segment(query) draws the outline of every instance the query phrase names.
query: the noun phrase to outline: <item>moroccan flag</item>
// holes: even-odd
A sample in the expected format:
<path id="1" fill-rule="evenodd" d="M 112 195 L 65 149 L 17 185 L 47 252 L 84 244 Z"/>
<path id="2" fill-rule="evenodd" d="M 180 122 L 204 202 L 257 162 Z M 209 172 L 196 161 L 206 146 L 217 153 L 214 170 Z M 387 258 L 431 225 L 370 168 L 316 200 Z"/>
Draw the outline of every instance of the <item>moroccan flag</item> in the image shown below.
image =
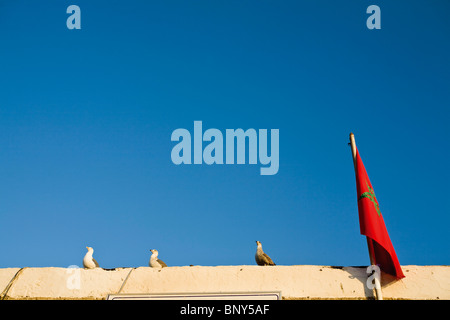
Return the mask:
<path id="1" fill-rule="evenodd" d="M 381 270 L 394 276 L 399 279 L 405 277 L 403 273 L 387 231 L 374 191 L 358 151 L 356 149 L 356 162 L 355 166 L 358 206 L 360 226 L 360 232 L 368 238 L 369 248 L 369 252 L 371 256 L 372 263 L 379 266 Z"/>

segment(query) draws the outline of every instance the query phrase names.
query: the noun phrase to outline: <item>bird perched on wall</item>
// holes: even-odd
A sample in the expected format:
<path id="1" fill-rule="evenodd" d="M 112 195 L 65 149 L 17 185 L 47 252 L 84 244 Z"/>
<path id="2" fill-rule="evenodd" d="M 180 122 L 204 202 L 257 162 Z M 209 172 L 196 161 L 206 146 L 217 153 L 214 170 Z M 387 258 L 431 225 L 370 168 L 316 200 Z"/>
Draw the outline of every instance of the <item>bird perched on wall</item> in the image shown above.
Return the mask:
<path id="1" fill-rule="evenodd" d="M 88 251 L 84 257 L 83 262 L 83 264 L 84 268 L 88 269 L 92 269 L 100 267 L 99 266 L 99 265 L 95 259 L 93 257 L 94 249 L 91 247 L 86 247 L 86 248 Z"/>
<path id="2" fill-rule="evenodd" d="M 261 266 L 265 266 L 267 265 L 271 266 L 275 266 L 275 264 L 269 256 L 265 253 L 263 251 L 261 243 L 262 242 L 256 241 L 257 246 L 257 250 L 255 256 L 256 263 Z"/>
<path id="3" fill-rule="evenodd" d="M 149 266 L 153 268 L 163 268 L 168 266 L 162 261 L 163 260 L 158 259 L 158 251 L 155 249 L 150 250 L 152 253 L 151 258 L 150 256 Z"/>

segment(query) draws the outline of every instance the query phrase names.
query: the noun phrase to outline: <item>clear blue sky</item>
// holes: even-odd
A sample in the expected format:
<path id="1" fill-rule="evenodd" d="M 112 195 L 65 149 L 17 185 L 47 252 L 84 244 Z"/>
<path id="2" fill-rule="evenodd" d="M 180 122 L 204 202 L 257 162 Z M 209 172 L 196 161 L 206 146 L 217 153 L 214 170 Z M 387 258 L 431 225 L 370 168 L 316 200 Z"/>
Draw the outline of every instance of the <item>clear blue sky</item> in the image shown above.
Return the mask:
<path id="1" fill-rule="evenodd" d="M 392 241 L 401 264 L 435 265 L 450 264 L 448 185 L 449 181 L 450 59 L 450 1 L 270 1 L 266 0 L 100 1 L 45 1 L 1 0 L 0 5 L 0 267 L 60 267 L 81 264 L 88 245 L 95 249 L 94 256 L 104 268 L 148 266 L 149 249 L 156 248 L 168 266 L 254 264 L 255 240 L 261 241 L 264 249 L 278 265 L 367 265 L 369 261 L 365 239 L 359 232 L 355 179 L 348 135 L 352 132 L 376 193 Z M 259 165 L 173 165 L 171 133 L 178 128 L 193 130 L 193 121 L 202 119 L 204 129 L 280 129 L 280 168 L 275 176 L 260 176 Z M 81 30 L 66 29 L 67 7 L 73 3 L 81 7 Z M 381 7 L 381 30 L 368 30 L 366 8 L 373 3 Z"/>

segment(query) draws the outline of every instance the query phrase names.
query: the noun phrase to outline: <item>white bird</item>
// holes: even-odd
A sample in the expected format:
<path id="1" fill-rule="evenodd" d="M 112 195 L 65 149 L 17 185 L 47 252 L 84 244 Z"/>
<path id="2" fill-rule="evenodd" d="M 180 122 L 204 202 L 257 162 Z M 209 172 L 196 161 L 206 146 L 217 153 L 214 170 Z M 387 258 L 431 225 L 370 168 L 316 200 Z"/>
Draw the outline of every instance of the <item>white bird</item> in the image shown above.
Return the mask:
<path id="1" fill-rule="evenodd" d="M 163 268 L 168 266 L 162 261 L 163 260 L 158 259 L 158 251 L 155 249 L 150 250 L 152 253 L 151 258 L 150 256 L 149 266 L 153 268 Z"/>
<path id="2" fill-rule="evenodd" d="M 272 260 L 268 255 L 264 253 L 262 247 L 261 243 L 262 242 L 256 241 L 257 246 L 257 250 L 255 256 L 256 263 L 261 266 L 265 266 L 267 265 L 271 266 L 275 266 L 275 264 Z"/>
<path id="3" fill-rule="evenodd" d="M 99 265 L 95 259 L 93 257 L 94 249 L 91 247 L 86 247 L 86 248 L 88 251 L 84 257 L 83 262 L 83 264 L 84 268 L 91 269 L 93 269 L 99 267 Z"/>

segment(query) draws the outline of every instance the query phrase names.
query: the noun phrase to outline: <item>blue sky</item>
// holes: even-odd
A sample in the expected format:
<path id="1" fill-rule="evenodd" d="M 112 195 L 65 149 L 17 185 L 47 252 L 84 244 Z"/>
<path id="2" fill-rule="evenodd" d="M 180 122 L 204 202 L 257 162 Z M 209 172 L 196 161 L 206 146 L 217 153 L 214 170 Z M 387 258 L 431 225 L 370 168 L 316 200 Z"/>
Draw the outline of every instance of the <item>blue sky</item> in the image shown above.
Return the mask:
<path id="1" fill-rule="evenodd" d="M 449 265 L 449 209 L 447 192 L 449 179 L 450 59 L 450 3 L 446 1 L 204 1 L 27 1 L 0 1 L 0 267 L 60 267 L 81 264 L 88 245 L 95 249 L 94 256 L 104 268 L 148 266 L 149 250 L 156 248 L 168 266 L 199 265 L 254 265 L 255 240 L 261 241 L 264 249 L 278 265 L 367 265 L 369 261 L 365 238 L 359 234 L 355 179 L 348 135 L 352 132 L 376 193 L 392 241 L 401 265 Z M 195 120 L 203 121 L 203 129 L 280 129 L 280 166 L 277 175 L 260 176 L 260 165 L 173 165 L 171 133 L 179 127 L 192 131 Z M 66 8 L 73 3 L 81 7 L 81 30 L 68 30 Z M 381 30 L 368 30 L 366 8 L 373 3 L 381 7 Z"/>

